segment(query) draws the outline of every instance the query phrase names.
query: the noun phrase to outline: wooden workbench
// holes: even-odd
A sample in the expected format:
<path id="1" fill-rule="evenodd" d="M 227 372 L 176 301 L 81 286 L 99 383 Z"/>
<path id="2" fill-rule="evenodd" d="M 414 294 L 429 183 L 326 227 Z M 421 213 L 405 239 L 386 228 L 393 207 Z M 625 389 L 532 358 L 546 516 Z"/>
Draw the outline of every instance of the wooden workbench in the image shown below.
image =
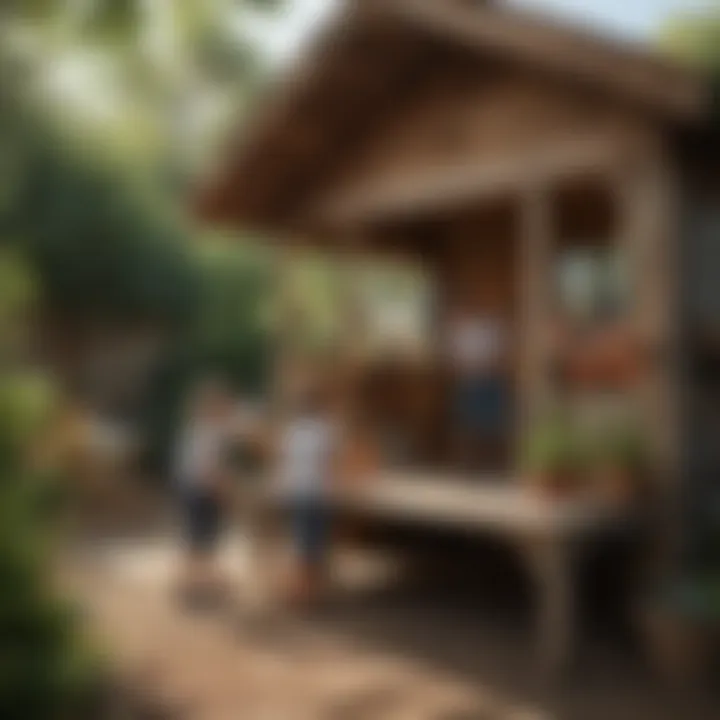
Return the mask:
<path id="1" fill-rule="evenodd" d="M 600 539 L 631 519 L 631 515 L 589 497 L 549 501 L 510 479 L 484 478 L 467 478 L 457 475 L 418 471 L 381 471 L 369 481 L 351 490 L 334 494 L 333 505 L 340 511 L 347 510 L 358 516 L 379 521 L 402 522 L 434 529 L 438 527 L 500 538 L 517 550 L 533 582 L 537 612 L 537 648 L 541 670 L 548 677 L 555 677 L 569 664 L 576 642 L 575 563 L 578 551 L 590 539 Z M 281 494 L 274 488 L 270 493 L 276 501 Z"/>

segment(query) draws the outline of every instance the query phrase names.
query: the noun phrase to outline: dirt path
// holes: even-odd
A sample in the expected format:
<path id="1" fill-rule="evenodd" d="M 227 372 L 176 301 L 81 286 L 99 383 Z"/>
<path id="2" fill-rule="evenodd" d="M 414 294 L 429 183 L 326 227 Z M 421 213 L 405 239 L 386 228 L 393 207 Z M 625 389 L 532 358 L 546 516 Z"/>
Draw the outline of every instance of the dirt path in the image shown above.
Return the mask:
<path id="1" fill-rule="evenodd" d="M 512 621 L 441 602 L 423 602 L 414 596 L 375 591 L 346 593 L 317 618 L 251 617 L 242 611 L 242 588 L 239 582 L 238 597 L 224 609 L 202 615 L 184 613 L 174 604 L 168 591 L 175 558 L 172 544 L 166 538 L 133 542 L 114 542 L 74 559 L 70 573 L 74 589 L 84 601 L 93 625 L 117 661 L 145 688 L 178 710 L 178 717 L 190 720 L 543 720 L 678 720 L 689 716 L 675 713 L 637 669 L 630 674 L 618 659 L 588 665 L 569 689 L 551 699 L 538 692 L 529 655 L 526 629 Z M 240 579 L 245 561 L 239 541 L 233 541 L 223 559 Z"/>

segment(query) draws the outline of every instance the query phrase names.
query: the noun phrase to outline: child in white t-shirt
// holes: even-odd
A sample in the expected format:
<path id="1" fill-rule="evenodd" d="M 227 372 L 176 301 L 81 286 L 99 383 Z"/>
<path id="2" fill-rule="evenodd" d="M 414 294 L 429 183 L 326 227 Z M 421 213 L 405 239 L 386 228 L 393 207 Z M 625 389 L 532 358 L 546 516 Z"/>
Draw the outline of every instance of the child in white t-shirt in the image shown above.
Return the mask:
<path id="1" fill-rule="evenodd" d="M 508 411 L 508 396 L 503 367 L 507 351 L 507 339 L 504 324 L 496 315 L 465 309 L 450 322 L 448 345 L 448 351 L 450 366 L 454 376 L 455 386 L 452 402 L 452 416 L 456 450 L 456 460 L 470 468 L 474 467 L 479 455 L 485 465 L 497 462 L 498 448 L 506 427 Z"/>
<path id="2" fill-rule="evenodd" d="M 318 389 L 304 392 L 292 414 L 282 430 L 279 440 L 278 482 L 289 509 L 296 566 L 292 591 L 295 600 L 303 602 L 311 601 L 318 592 L 324 569 L 329 543 L 330 517 L 329 497 L 332 486 L 336 481 L 339 449 L 339 434 L 336 420 L 333 416 L 327 396 Z"/>
<path id="3" fill-rule="evenodd" d="M 183 533 L 186 546 L 185 566 L 181 580 L 181 588 L 188 596 L 197 597 L 215 593 L 223 585 L 215 564 L 215 551 L 220 537 L 227 486 L 230 474 L 229 453 L 232 436 L 232 399 L 220 383 L 206 381 L 195 390 L 176 448 L 174 474 L 181 501 Z"/>

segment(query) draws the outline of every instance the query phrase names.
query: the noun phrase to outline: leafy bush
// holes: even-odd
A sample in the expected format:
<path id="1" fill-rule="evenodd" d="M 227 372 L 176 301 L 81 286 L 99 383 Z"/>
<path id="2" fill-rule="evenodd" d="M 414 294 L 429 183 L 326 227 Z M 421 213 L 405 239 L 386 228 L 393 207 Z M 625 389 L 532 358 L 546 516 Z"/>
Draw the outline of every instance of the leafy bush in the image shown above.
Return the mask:
<path id="1" fill-rule="evenodd" d="M 22 459 L 21 455 L 29 451 L 33 440 L 42 428 L 49 421 L 54 398 L 54 391 L 48 380 L 42 375 L 26 373 L 14 373 L 0 376 L 0 462 L 5 467 L 19 463 Z"/>
<path id="2" fill-rule="evenodd" d="M 95 664 L 81 641 L 74 609 L 56 597 L 50 584 L 52 543 L 55 539 L 51 515 L 47 513 L 56 489 L 47 470 L 33 467 L 35 444 L 52 415 L 54 395 L 52 387 L 45 378 L 26 374 L 7 374 L 0 379 L 0 559 L 0 717 L 9 720 L 28 720 L 66 717 L 66 713 L 78 704 L 89 687 Z"/>
<path id="3" fill-rule="evenodd" d="M 32 469 L 33 447 L 38 436 L 51 417 L 54 394 L 46 378 L 25 373 L 0 376 L 0 541 L 0 646 L 0 718 L 29 720 L 61 717 L 63 712 L 80 700 L 93 665 L 80 641 L 73 609 L 56 598 L 49 584 L 51 546 L 54 536 L 48 512 L 48 497 L 55 490 L 46 473 Z"/>
<path id="4" fill-rule="evenodd" d="M 174 439 L 176 435 L 185 396 L 194 382 L 207 375 L 220 377 L 237 392 L 245 396 L 261 396 L 266 392 L 269 384 L 271 337 L 269 325 L 270 265 L 264 252 L 247 244 L 210 243 L 197 249 L 198 301 L 192 322 L 168 346 L 151 382 L 144 413 L 144 432 L 147 442 L 146 465 L 155 473 L 167 473 Z"/>
<path id="5" fill-rule="evenodd" d="M 0 374 L 0 589 L 0 717 L 4 720 L 44 720 L 67 717 L 86 689 L 92 664 L 87 662 L 88 655 L 80 640 L 73 610 L 57 599 L 51 586 L 51 553 L 54 534 L 48 511 L 48 498 L 55 490 L 49 474 L 37 461 L 38 446 L 53 413 L 56 397 L 51 383 L 41 375 L 12 370 L 12 349 L 9 342 L 3 348 L 4 369 Z M 10 332 L 2 339 L 16 338 L 15 328 L 22 325 L 22 309 L 30 296 L 22 268 L 15 257 L 1 256 L 0 277 L 13 277 L 15 282 L 0 287 L 0 312 Z"/>

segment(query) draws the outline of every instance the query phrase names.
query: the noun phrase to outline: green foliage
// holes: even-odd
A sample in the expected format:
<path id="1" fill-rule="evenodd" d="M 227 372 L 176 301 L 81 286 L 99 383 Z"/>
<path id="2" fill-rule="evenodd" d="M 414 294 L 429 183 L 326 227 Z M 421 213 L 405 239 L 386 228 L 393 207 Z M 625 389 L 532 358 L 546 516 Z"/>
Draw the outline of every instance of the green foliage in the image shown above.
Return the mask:
<path id="1" fill-rule="evenodd" d="M 35 505 L 28 501 L 26 489 L 27 478 L 14 473 L 10 476 L 0 474 L 0 584 L 3 589 L 0 601 L 0 716 L 5 720 L 43 720 L 66 717 L 89 690 L 97 667 L 78 634 L 78 618 L 73 607 L 57 599 L 48 584 L 47 544 L 51 536 Z"/>
<path id="2" fill-rule="evenodd" d="M 12 178 L 6 181 L 13 186 L 12 196 L 0 210 L 0 227 L 15 246 L 27 251 L 39 277 L 46 304 L 57 311 L 83 315 L 100 315 L 125 320 L 130 319 L 181 322 L 192 313 L 193 265 L 187 247 L 188 235 L 177 219 L 173 219 L 157 197 L 150 196 L 111 166 L 84 152 L 59 134 L 37 124 L 22 124 L 9 129 L 4 141 L 13 144 Z"/>
<path id="3" fill-rule="evenodd" d="M 661 604 L 667 607 L 672 611 L 695 622 L 717 625 L 720 620 L 720 575 L 709 573 L 677 578 L 662 591 L 660 598 Z"/>
<path id="4" fill-rule="evenodd" d="M 24 372 L 0 374 L 0 464 L 16 463 L 15 458 L 21 457 L 28 449 L 28 444 L 49 423 L 55 398 L 54 388 L 45 376 Z"/>
<path id="5" fill-rule="evenodd" d="M 51 105 L 38 106 L 30 90 L 33 82 L 47 75 L 56 50 L 63 56 L 71 50 L 65 45 L 46 55 L 33 49 L 34 62 L 23 64 L 28 71 L 19 77 L 10 51 L 0 53 L 0 155 L 0 242 L 26 251 L 37 272 L 45 306 L 76 319 L 94 316 L 109 322 L 135 321 L 182 329 L 196 341 L 209 343 L 207 354 L 214 356 L 232 354 L 243 366 L 257 365 L 251 339 L 232 327 L 231 291 L 240 303 L 252 293 L 253 278 L 240 267 L 237 280 L 224 280 L 233 273 L 223 268 L 221 281 L 228 290 L 217 290 L 207 281 L 206 262 L 193 251 L 194 233 L 172 207 L 178 198 L 168 183 L 168 167 L 156 162 L 142 170 L 143 179 L 107 160 L 108 153 L 96 137 L 91 141 L 76 118 L 64 123 Z M 149 15 L 144 0 L 105 0 L 78 4 L 43 0 L 4 5 L 8 17 L 33 15 L 32 33 L 36 40 L 46 38 L 41 22 L 65 24 L 64 42 L 76 41 L 78 54 L 89 47 L 120 62 L 133 78 L 154 78 L 149 93 L 118 95 L 127 106 L 127 125 L 134 125 L 138 117 L 157 112 L 164 135 L 168 136 L 168 111 L 179 88 L 177 73 L 163 74 L 164 67 L 151 67 L 153 61 L 135 40 L 160 18 L 179 55 L 176 69 L 195 87 L 194 66 L 207 81 L 220 72 L 227 82 L 237 86 L 239 69 L 253 64 L 246 45 L 230 32 L 230 21 L 244 4 L 235 1 L 173 0 Z M 247 7 L 268 10 L 280 4 L 275 0 L 246 0 Z M 127 46 L 119 55 L 116 47 L 103 49 L 104 38 L 123 38 Z M 211 328 L 199 338 L 194 329 L 199 311 Z M 257 339 L 258 333 L 241 317 L 241 324 Z M 200 286 L 214 297 L 200 299 Z M 210 306 L 222 309 L 219 313 L 205 309 Z"/>
<path id="6" fill-rule="evenodd" d="M 638 426 L 627 424 L 614 424 L 601 431 L 593 448 L 593 459 L 600 464 L 611 464 L 634 471 L 644 471 L 648 465 L 648 446 L 646 437 Z"/>
<path id="7" fill-rule="evenodd" d="M 705 74 L 710 82 L 710 108 L 713 127 L 717 129 L 717 121 L 720 116 L 720 5 L 713 4 L 693 12 L 671 16 L 662 28 L 659 37 L 659 46 L 677 60 Z"/>
<path id="8" fill-rule="evenodd" d="M 56 20 L 61 16 L 64 3 L 60 0 L 3 0 L 0 3 L 0 8 L 4 14 L 19 17 L 28 18 L 35 21 L 42 20 Z"/>
<path id="9" fill-rule="evenodd" d="M 33 300 L 32 281 L 19 255 L 5 251 L 0 256 L 0 314 L 3 319 L 0 376 L 0 589 L 0 716 L 5 720 L 44 720 L 66 717 L 87 689 L 93 665 L 85 662 L 88 656 L 78 640 L 78 630 L 72 609 L 57 600 L 49 585 L 49 557 L 53 535 L 48 499 L 54 490 L 48 476 L 33 469 L 33 454 L 40 435 L 52 416 L 56 398 L 52 385 L 44 376 L 14 369 L 11 341 L 16 336 L 15 328 L 25 324 L 27 307 Z"/>
<path id="10" fill-rule="evenodd" d="M 0 248 L 0 353 L 8 353 L 23 340 L 22 335 L 25 329 L 23 324 L 18 322 L 18 315 L 25 312 L 35 295 L 35 283 L 32 274 L 19 254 L 6 248 Z"/>
<path id="11" fill-rule="evenodd" d="M 145 435 L 148 439 L 148 466 L 162 472 L 169 470 L 170 456 L 180 420 L 185 396 L 194 382 L 208 375 L 221 378 L 237 392 L 245 396 L 261 396 L 267 391 L 271 366 L 271 334 L 268 301 L 271 294 L 270 258 L 260 249 L 247 244 L 216 242 L 208 240 L 207 244 L 199 244 L 195 252 L 198 274 L 198 300 L 192 320 L 174 339 L 156 370 L 144 413 Z"/>
<path id="12" fill-rule="evenodd" d="M 200 246 L 198 250 L 200 273 L 200 301 L 193 331 L 193 346 L 197 348 L 196 359 L 198 364 L 213 369 L 222 374 L 238 388 L 247 392 L 258 393 L 267 383 L 266 373 L 269 363 L 268 301 L 271 294 L 271 280 L 269 258 L 262 250 L 249 245 L 235 243 Z"/>
<path id="13" fill-rule="evenodd" d="M 18 253 L 3 249 L 0 253 L 0 320 L 4 329 L 15 321 L 18 314 L 30 304 L 35 294 L 35 290 L 32 275 L 26 263 Z"/>
<path id="14" fill-rule="evenodd" d="M 720 73 L 720 8 L 709 8 L 705 11 L 671 17 L 663 27 L 660 36 L 660 45 L 670 53 L 682 61 L 699 68 L 714 71 Z"/>
<path id="15" fill-rule="evenodd" d="M 596 469 L 609 466 L 640 472 L 648 468 L 650 453 L 647 437 L 641 424 L 629 417 L 617 417 L 595 418 L 594 422 L 578 421 L 566 408 L 553 413 L 535 424 L 526 447 L 525 459 L 529 469 L 538 471 L 560 469 Z"/>
<path id="16" fill-rule="evenodd" d="M 4 144 L 9 161 L 0 172 L 0 185 L 9 193 L 0 207 L 0 238 L 5 238 L 9 258 L 23 252 L 32 262 L 35 278 L 26 278 L 9 263 L 0 266 L 0 275 L 6 294 L 15 294 L 20 304 L 25 286 L 38 285 L 42 307 L 73 323 L 100 320 L 106 327 L 136 323 L 151 325 L 172 338 L 149 399 L 145 419 L 151 430 L 152 446 L 166 448 L 181 394 L 193 377 L 209 372 L 220 373 L 245 392 L 260 392 L 267 382 L 269 342 L 265 302 L 269 294 L 269 265 L 267 256 L 244 245 L 201 241 L 169 206 L 159 188 L 143 184 L 120 169 L 38 118 L 23 103 L 9 102 L 10 112 L 0 118 L 0 144 Z"/>
<path id="17" fill-rule="evenodd" d="M 555 473 L 576 472 L 586 467 L 589 455 L 589 450 L 586 438 L 579 431 L 575 425 L 563 417 L 555 417 L 537 424 L 532 432 L 525 450 L 525 463 L 528 471 L 538 473 Z"/>
<path id="18" fill-rule="evenodd" d="M 142 3 L 137 0 L 97 0 L 89 5 L 89 10 L 81 20 L 79 29 L 91 36 L 96 40 L 115 41 L 127 41 L 129 37 L 136 38 L 139 34 L 139 28 L 143 21 L 143 10 Z"/>
<path id="19" fill-rule="evenodd" d="M 137 49 L 143 9 L 156 4 L 135 0 L 102 0 L 96 3 L 73 3 L 79 13 L 68 23 L 68 3 L 50 0 L 10 1 L 0 4 L 4 32 L 10 20 L 33 20 L 22 27 L 34 37 L 36 48 L 18 64 L 5 46 L 0 51 L 0 323 L 0 522 L 0 717 L 4 720 L 39 720 L 68 717 L 88 682 L 90 670 L 73 611 L 59 603 L 49 585 L 49 559 L 54 537 L 48 500 L 56 487 L 32 468 L 32 451 L 53 407 L 54 389 L 45 379 L 10 370 L 37 290 L 40 307 L 77 322 L 100 319 L 105 324 L 147 323 L 170 332 L 173 341 L 155 380 L 146 418 L 164 440 L 157 445 L 167 450 L 186 386 L 198 375 L 218 371 L 245 392 L 259 392 L 266 384 L 269 345 L 265 307 L 269 277 L 267 260 L 242 247 L 198 248 L 193 231 L 172 208 L 177 199 L 167 181 L 166 155 L 182 146 L 175 137 L 163 137 L 150 163 L 134 158 L 123 165 L 79 123 L 58 112 L 46 93 L 38 104 L 38 83 L 46 81 L 77 42 L 77 57 L 90 48 L 124 68 L 116 76 L 133 81 L 118 89 L 117 98 L 127 97 L 123 111 L 129 131 L 136 131 L 139 118 L 155 118 L 153 132 L 166 133 L 177 94 L 193 99 L 194 82 L 214 92 L 218 80 L 231 94 L 243 70 L 256 71 L 242 43 L 233 45 L 224 17 L 213 10 L 223 3 L 181 0 L 167 4 L 182 25 L 170 28 L 180 47 L 180 71 L 192 70 L 179 80 L 178 67 L 151 67 L 153 61 Z M 269 7 L 272 0 L 248 0 L 248 4 Z"/>

